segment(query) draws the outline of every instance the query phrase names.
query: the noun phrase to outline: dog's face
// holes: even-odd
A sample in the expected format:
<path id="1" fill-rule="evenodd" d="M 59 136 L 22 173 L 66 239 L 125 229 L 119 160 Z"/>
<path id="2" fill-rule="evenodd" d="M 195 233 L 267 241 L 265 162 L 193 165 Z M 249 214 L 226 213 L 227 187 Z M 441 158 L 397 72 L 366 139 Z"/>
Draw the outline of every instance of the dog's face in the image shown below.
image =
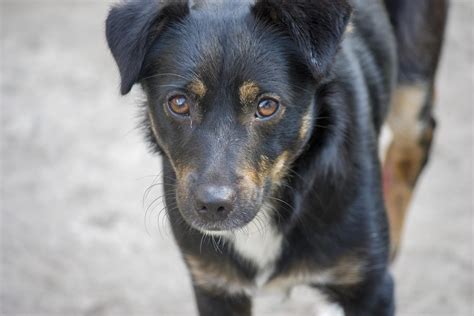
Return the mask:
<path id="1" fill-rule="evenodd" d="M 248 4 L 230 5 L 196 5 L 190 8 L 188 3 L 173 1 L 166 5 L 148 1 L 138 1 L 111 10 L 107 24 L 107 39 L 118 64 L 122 78 L 122 93 L 127 93 L 135 82 L 141 83 L 147 96 L 148 106 L 148 122 L 159 147 L 169 160 L 176 175 L 176 199 L 178 208 L 185 220 L 195 228 L 208 231 L 233 230 L 244 226 L 252 220 L 265 203 L 272 203 L 274 191 L 283 183 L 291 164 L 300 154 L 311 135 L 316 108 L 315 94 L 318 80 L 322 78 L 335 52 L 350 11 L 344 0 L 340 2 L 341 13 L 331 7 L 324 8 L 307 0 L 292 6 L 279 1 L 259 1 L 252 7 Z M 318 20 L 324 16 L 336 19 L 332 30 L 322 29 Z"/>
<path id="2" fill-rule="evenodd" d="M 291 59 L 290 42 L 281 39 L 272 32 L 266 32 L 253 22 L 244 23 L 243 18 L 229 16 L 221 20 L 209 20 L 209 16 L 196 13 L 178 28 L 173 28 L 166 32 L 156 49 L 157 56 L 149 55 L 150 67 L 143 85 L 147 94 L 150 108 L 150 119 L 158 144 L 169 159 L 177 176 L 176 194 L 178 207 L 188 222 L 203 229 L 210 230 L 232 229 L 243 226 L 251 220 L 286 173 L 285 169 L 304 145 L 310 132 L 314 89 L 314 80 L 308 71 Z"/>

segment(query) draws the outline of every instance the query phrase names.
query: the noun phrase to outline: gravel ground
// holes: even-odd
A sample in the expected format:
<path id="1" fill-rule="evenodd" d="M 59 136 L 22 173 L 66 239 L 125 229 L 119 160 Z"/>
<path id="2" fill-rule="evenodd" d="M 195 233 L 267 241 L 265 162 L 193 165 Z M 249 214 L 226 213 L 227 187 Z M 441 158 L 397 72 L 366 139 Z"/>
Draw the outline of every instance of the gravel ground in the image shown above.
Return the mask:
<path id="1" fill-rule="evenodd" d="M 1 156 L 0 204 L 1 208 L 1 246 L 0 315 L 194 315 L 195 311 L 189 279 L 163 217 L 159 216 L 162 205 L 157 201 L 145 215 L 145 207 L 161 194 L 159 188 L 153 189 L 143 208 L 142 195 L 160 169 L 160 160 L 148 153 L 137 125 L 139 109 L 140 91 L 134 90 L 131 96 L 119 98 L 117 70 L 104 42 L 103 23 L 109 4 L 104 1 L 12 1 L 1 1 Z M 397 283 L 398 315 L 473 316 L 473 109 L 474 42 L 473 37 L 474 1 L 453 1 L 444 55 L 438 79 L 438 108 L 439 128 L 431 161 L 418 187 L 404 237 L 404 248 L 393 268 Z M 271 303 L 271 298 L 261 296 L 256 303 L 257 315 L 306 315 L 308 310 L 301 300 Z"/>

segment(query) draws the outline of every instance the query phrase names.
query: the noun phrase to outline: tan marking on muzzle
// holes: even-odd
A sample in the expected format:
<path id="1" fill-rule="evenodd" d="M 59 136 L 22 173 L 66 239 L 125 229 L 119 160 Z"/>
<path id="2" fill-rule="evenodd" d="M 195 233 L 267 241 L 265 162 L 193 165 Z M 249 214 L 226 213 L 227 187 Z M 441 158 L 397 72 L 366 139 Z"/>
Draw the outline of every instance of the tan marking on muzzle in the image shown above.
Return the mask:
<path id="1" fill-rule="evenodd" d="M 189 175 L 193 170 L 193 168 L 191 166 L 187 165 L 176 165 L 176 173 L 178 180 L 186 183 Z"/>
<path id="2" fill-rule="evenodd" d="M 176 187 L 175 189 L 178 197 L 183 198 L 185 198 L 189 193 L 189 176 L 194 169 L 190 166 L 186 165 L 174 164 L 173 167 L 175 171 L 176 175 Z"/>
<path id="3" fill-rule="evenodd" d="M 259 168 L 261 172 L 265 174 L 269 173 L 269 172 L 271 165 L 268 156 L 264 155 L 261 155 L 260 157 Z"/>
<path id="4" fill-rule="evenodd" d="M 190 166 L 182 165 L 184 166 L 178 165 L 170 158 L 169 160 L 177 176 L 178 184 L 184 182 L 182 181 L 187 181 L 187 175 L 193 170 Z M 170 155 L 167 148 L 163 143 L 159 137 L 156 129 L 155 124 L 152 113 L 148 110 L 148 115 L 152 131 L 154 135 L 156 140 L 161 147 L 164 151 L 167 156 L 170 157 Z M 178 185 L 178 191 L 179 189 L 180 185 L 179 187 Z"/>
<path id="5" fill-rule="evenodd" d="M 301 122 L 301 126 L 299 132 L 299 139 L 300 141 L 304 141 L 306 138 L 309 131 L 311 127 L 312 117 L 312 108 L 307 111 L 307 112 L 303 117 Z"/>
<path id="6" fill-rule="evenodd" d="M 275 161 L 272 168 L 271 169 L 271 175 L 272 181 L 275 185 L 276 184 L 280 183 L 281 180 L 285 174 L 286 166 L 286 164 L 289 158 L 289 154 L 288 151 L 284 151 Z"/>
<path id="7" fill-rule="evenodd" d="M 148 114 L 148 116 L 152 131 L 155 138 L 155 139 L 167 156 L 170 157 L 167 147 L 164 144 L 160 138 L 158 133 L 156 129 L 155 122 L 153 116 L 153 115 L 149 109 Z M 172 160 L 170 158 L 170 161 L 174 169 L 175 170 L 176 170 Z"/>
<path id="8" fill-rule="evenodd" d="M 240 86 L 239 91 L 239 97 L 242 104 L 247 104 L 251 103 L 255 101 L 260 91 L 259 87 L 258 86 L 255 82 L 250 81 L 246 81 Z"/>
<path id="9" fill-rule="evenodd" d="M 261 155 L 257 166 L 254 166 L 251 162 L 247 162 L 239 169 L 238 173 L 242 178 L 242 188 L 249 189 L 250 193 L 255 186 L 260 186 L 260 187 L 264 185 L 265 179 L 270 178 L 274 186 L 277 186 L 281 184 L 281 180 L 285 174 L 286 164 L 289 158 L 289 154 L 286 150 L 272 163 L 268 157 L 264 155 Z"/>
<path id="10" fill-rule="evenodd" d="M 255 185 L 262 186 L 264 182 L 267 175 L 269 174 L 270 166 L 269 158 L 267 156 L 263 155 L 260 156 L 260 161 L 256 167 L 252 162 L 245 158 L 245 152 L 244 156 L 241 160 L 241 163 L 238 169 L 237 175 L 243 178 L 242 187 L 254 187 Z"/>
<path id="11" fill-rule="evenodd" d="M 205 95 L 207 91 L 207 89 L 205 85 L 201 80 L 197 79 L 194 79 L 196 80 L 191 81 L 188 86 L 189 91 L 190 91 L 200 98 L 203 98 Z"/>
<path id="12" fill-rule="evenodd" d="M 251 166 L 245 166 L 241 168 L 239 173 L 238 174 L 243 178 L 242 183 L 243 186 L 249 186 L 260 185 L 262 184 L 262 180 L 260 175 L 258 171 Z"/>

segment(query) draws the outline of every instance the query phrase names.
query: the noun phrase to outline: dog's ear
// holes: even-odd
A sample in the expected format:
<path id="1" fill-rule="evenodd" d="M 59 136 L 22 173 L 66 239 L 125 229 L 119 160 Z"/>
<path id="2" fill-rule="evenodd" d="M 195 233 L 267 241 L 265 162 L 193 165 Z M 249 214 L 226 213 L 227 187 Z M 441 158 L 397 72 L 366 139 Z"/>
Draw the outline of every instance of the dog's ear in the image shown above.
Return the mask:
<path id="1" fill-rule="evenodd" d="M 337 51 L 342 36 L 345 30 L 352 11 L 352 8 L 347 0 L 257 0 L 255 4 L 252 8 L 252 12 L 257 19 L 277 26 L 294 40 L 297 48 L 301 54 L 314 77 L 317 78 L 324 74 Z"/>
<path id="2" fill-rule="evenodd" d="M 106 21 L 106 36 L 109 47 L 118 66 L 121 78 L 121 91 L 122 95 L 127 94 L 135 83 L 139 81 L 144 60 L 147 52 L 163 30 L 169 23 L 184 18 L 189 12 L 187 0 L 171 0 L 167 1 L 159 0 L 136 0 L 126 2 L 113 7 L 110 11 Z"/>

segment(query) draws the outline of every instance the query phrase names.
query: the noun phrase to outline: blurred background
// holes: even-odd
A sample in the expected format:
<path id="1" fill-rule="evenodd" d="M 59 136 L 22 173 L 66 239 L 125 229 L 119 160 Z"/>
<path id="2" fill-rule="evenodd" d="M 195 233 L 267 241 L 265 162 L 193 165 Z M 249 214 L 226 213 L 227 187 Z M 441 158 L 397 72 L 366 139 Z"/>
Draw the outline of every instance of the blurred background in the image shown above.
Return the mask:
<path id="1" fill-rule="evenodd" d="M 151 203 L 162 194 L 159 186 L 153 188 L 143 203 L 144 192 L 160 171 L 160 159 L 149 154 L 138 125 L 141 93 L 136 87 L 130 96 L 120 98 L 118 72 L 104 40 L 104 22 L 110 2 L 87 0 L 0 0 L 1 44 L 1 113 L 1 168 L 0 172 L 1 248 L 0 315 L 192 315 L 196 313 L 189 279 L 163 215 L 161 200 Z M 453 0 L 451 8 L 444 52 L 438 78 L 438 99 L 436 111 L 439 123 L 432 158 L 419 184 L 406 227 L 402 252 L 393 267 L 397 285 L 398 316 L 473 316 L 473 192 L 474 4 L 473 0 Z M 271 303 L 270 298 L 263 296 L 256 300 L 256 315 L 307 315 L 306 303 L 294 301 Z"/>

